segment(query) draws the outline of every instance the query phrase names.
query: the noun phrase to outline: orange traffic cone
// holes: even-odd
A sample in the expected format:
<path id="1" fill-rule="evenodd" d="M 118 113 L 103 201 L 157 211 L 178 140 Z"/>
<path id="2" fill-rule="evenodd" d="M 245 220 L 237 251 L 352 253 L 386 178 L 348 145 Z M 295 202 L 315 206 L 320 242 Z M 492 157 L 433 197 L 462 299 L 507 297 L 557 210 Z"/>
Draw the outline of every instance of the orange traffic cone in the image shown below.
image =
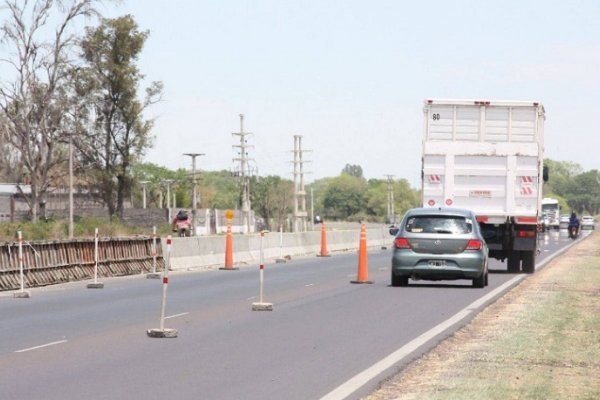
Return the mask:
<path id="1" fill-rule="evenodd" d="M 227 228 L 225 248 L 225 266 L 219 269 L 222 270 L 237 270 L 240 268 L 233 268 L 233 242 L 232 238 L 231 223 L 227 223 Z"/>
<path id="2" fill-rule="evenodd" d="M 366 227 L 363 223 L 361 226 L 359 246 L 358 264 L 358 268 L 357 279 L 350 282 L 357 284 L 371 284 L 374 282 L 368 280 L 368 267 L 367 248 L 366 231 Z"/>
<path id="3" fill-rule="evenodd" d="M 325 224 L 323 221 L 321 224 L 321 245 L 320 254 L 316 255 L 319 257 L 330 257 L 330 256 L 327 250 L 327 237 Z"/>

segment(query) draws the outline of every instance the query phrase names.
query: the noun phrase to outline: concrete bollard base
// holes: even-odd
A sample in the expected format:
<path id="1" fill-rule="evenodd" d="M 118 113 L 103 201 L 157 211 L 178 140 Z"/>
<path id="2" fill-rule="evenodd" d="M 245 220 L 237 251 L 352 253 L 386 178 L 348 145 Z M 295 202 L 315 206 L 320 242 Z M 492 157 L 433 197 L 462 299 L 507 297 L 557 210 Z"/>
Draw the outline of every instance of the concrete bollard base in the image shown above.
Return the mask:
<path id="1" fill-rule="evenodd" d="M 252 303 L 252 311 L 273 311 L 273 304 L 271 303 Z"/>
<path id="2" fill-rule="evenodd" d="M 354 281 L 350 281 L 350 283 L 357 284 L 372 284 L 375 282 L 373 281 L 362 281 L 352 280 Z"/>
<path id="3" fill-rule="evenodd" d="M 147 335 L 152 338 L 177 338 L 178 336 L 178 331 L 175 329 L 164 328 L 166 329 L 151 329 L 147 330 Z"/>
<path id="4" fill-rule="evenodd" d="M 31 296 L 30 292 L 26 291 L 19 291 L 14 293 L 14 298 L 30 298 Z"/>
<path id="5" fill-rule="evenodd" d="M 146 273 L 146 278 L 149 279 L 160 279 L 162 275 L 158 273 L 148 273 L 147 275 Z"/>
<path id="6" fill-rule="evenodd" d="M 219 270 L 239 270 L 239 268 L 229 267 L 220 267 Z"/>
<path id="7" fill-rule="evenodd" d="M 94 289 L 100 289 L 104 288 L 104 283 L 97 282 L 99 283 L 91 283 L 87 285 L 87 288 Z"/>

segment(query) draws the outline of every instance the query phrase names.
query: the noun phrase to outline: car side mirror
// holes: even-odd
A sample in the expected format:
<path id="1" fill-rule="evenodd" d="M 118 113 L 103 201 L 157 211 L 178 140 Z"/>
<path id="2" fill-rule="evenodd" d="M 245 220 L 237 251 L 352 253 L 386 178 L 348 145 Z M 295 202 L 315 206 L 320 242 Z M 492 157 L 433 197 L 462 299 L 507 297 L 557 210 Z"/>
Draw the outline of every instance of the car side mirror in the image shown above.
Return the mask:
<path id="1" fill-rule="evenodd" d="M 398 234 L 399 230 L 399 228 L 397 227 L 391 227 L 389 230 L 390 235 L 395 236 Z"/>

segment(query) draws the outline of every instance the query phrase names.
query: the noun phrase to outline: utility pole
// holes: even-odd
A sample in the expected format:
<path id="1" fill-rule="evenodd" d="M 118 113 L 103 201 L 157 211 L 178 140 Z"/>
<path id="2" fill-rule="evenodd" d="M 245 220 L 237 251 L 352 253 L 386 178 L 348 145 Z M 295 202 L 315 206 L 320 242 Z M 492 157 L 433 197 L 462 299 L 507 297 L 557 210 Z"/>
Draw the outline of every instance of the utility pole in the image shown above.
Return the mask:
<path id="1" fill-rule="evenodd" d="M 146 185 L 150 182 L 148 181 L 140 181 L 140 183 L 142 186 L 142 208 L 145 209 L 146 209 L 147 203 L 146 198 L 147 200 L 146 193 Z"/>
<path id="2" fill-rule="evenodd" d="M 304 183 L 304 166 L 302 144 L 302 135 L 294 135 L 294 184 L 294 232 L 305 232 L 307 229 L 306 193 Z"/>
<path id="3" fill-rule="evenodd" d="M 240 132 L 232 134 L 240 137 L 240 145 L 233 145 L 234 148 L 239 148 L 240 158 L 234 158 L 234 161 L 240 161 L 240 170 L 242 191 L 242 217 L 243 233 L 248 233 L 251 231 L 250 226 L 250 212 L 251 208 L 249 192 L 249 180 L 248 155 L 246 149 L 253 146 L 248 145 L 245 136 L 252 133 L 244 132 L 244 115 L 240 113 Z"/>
<path id="4" fill-rule="evenodd" d="M 203 153 L 184 153 L 184 155 L 192 157 L 192 222 L 194 227 L 198 226 L 197 225 L 197 218 L 196 220 L 197 212 L 196 213 L 197 206 L 197 191 L 196 168 L 196 157 L 206 155 Z M 195 235 L 195 229 L 193 229 L 193 235 Z"/>
<path id="5" fill-rule="evenodd" d="M 393 179 L 394 175 L 386 175 L 387 179 L 387 214 L 388 222 L 395 224 L 395 217 L 394 202 L 393 183 Z"/>
<path id="6" fill-rule="evenodd" d="M 171 179 L 166 179 L 162 182 L 166 184 L 167 191 L 166 198 L 166 205 L 168 210 L 167 213 L 169 223 L 171 223 L 171 206 L 170 189 L 170 185 L 175 181 Z"/>
<path id="7" fill-rule="evenodd" d="M 74 234 L 74 211 L 73 188 L 73 153 L 72 132 L 69 135 L 69 167 L 68 165 L 69 171 L 69 211 L 68 234 L 68 238 L 73 240 Z"/>

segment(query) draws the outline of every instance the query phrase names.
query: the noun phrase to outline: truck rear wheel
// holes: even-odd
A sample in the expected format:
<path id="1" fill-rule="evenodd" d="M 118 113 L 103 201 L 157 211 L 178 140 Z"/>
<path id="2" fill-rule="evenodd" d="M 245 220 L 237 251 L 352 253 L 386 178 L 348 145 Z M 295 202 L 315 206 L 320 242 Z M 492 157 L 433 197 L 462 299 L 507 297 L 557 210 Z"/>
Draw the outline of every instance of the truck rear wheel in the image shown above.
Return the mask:
<path id="1" fill-rule="evenodd" d="M 521 259 L 519 251 L 514 251 L 514 250 L 509 252 L 507 259 L 507 266 L 508 272 L 515 273 L 519 272 L 520 270 L 520 263 Z"/>
<path id="2" fill-rule="evenodd" d="M 522 267 L 524 273 L 530 274 L 534 273 L 535 269 L 535 250 L 531 251 L 522 251 L 521 253 Z"/>

